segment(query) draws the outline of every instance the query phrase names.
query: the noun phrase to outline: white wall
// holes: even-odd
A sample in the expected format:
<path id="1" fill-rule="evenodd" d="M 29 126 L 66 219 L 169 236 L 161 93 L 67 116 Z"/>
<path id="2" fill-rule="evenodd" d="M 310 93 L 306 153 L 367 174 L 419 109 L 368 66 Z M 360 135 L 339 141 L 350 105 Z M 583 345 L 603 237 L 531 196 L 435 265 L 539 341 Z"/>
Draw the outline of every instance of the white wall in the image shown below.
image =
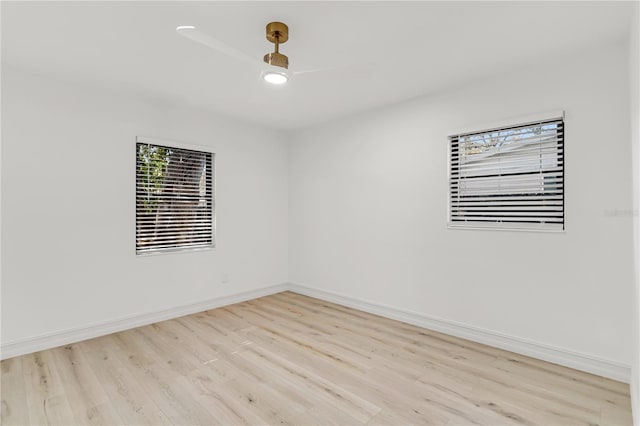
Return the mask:
<path id="1" fill-rule="evenodd" d="M 634 5 L 630 36 L 629 49 L 630 106 L 631 131 L 633 172 L 633 206 L 634 238 L 635 284 L 635 308 L 633 336 L 632 340 L 634 344 L 631 387 L 632 405 L 635 425 L 640 426 L 640 4 L 635 1 Z"/>
<path id="2" fill-rule="evenodd" d="M 30 338 L 152 312 L 286 282 L 288 273 L 287 149 L 281 133 L 212 115 L 201 111 L 175 108 L 74 83 L 58 81 L 2 66 L 2 130 L 2 240 L 2 345 Z M 170 139 L 195 144 L 216 146 L 217 246 L 214 250 L 142 257 L 135 254 L 135 135 Z M 221 283 L 223 272 L 229 275 L 229 283 Z"/>
<path id="3" fill-rule="evenodd" d="M 290 216 L 290 281 L 356 299 L 461 323 L 627 365 L 631 364 L 632 293 L 632 244 L 630 216 L 619 213 L 631 210 L 631 178 L 629 134 L 627 46 L 622 43 L 551 58 L 485 81 L 296 132 L 291 136 L 289 190 Z M 447 230 L 447 134 L 454 129 L 561 108 L 566 111 L 566 233 Z"/>

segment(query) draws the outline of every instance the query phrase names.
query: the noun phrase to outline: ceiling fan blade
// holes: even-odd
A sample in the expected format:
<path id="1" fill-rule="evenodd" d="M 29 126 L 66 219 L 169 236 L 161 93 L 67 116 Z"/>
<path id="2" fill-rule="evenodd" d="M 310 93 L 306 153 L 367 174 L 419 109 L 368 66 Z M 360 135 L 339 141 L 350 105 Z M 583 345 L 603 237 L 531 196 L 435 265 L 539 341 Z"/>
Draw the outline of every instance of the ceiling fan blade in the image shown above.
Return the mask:
<path id="1" fill-rule="evenodd" d="M 249 55 L 237 49 L 232 47 L 221 41 L 203 32 L 198 30 L 193 26 L 179 26 L 175 29 L 179 34 L 187 38 L 204 45 L 228 56 L 243 62 L 255 65 L 260 65 L 261 63 Z"/>
<path id="2" fill-rule="evenodd" d="M 316 76 L 324 78 L 340 80 L 343 79 L 362 79 L 371 77 L 374 73 L 374 63 L 367 63 L 365 64 L 356 64 L 343 66 L 327 67 L 313 69 L 294 71 L 291 73 L 296 77 Z"/>

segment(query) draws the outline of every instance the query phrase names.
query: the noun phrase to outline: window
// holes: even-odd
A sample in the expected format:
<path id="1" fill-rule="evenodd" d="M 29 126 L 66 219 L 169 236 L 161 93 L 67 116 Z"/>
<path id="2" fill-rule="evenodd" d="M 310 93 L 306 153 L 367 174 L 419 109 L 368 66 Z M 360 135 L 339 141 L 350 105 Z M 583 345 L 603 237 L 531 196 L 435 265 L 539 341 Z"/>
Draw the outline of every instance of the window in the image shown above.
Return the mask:
<path id="1" fill-rule="evenodd" d="M 482 131 L 456 134 L 450 137 L 450 198 L 449 227 L 557 230 L 564 230 L 564 122 L 560 117 Z"/>
<path id="2" fill-rule="evenodd" d="M 214 247 L 214 186 L 213 181 L 214 153 L 177 147 L 172 143 L 138 137 L 136 147 L 136 253 L 141 254 L 210 247 Z"/>

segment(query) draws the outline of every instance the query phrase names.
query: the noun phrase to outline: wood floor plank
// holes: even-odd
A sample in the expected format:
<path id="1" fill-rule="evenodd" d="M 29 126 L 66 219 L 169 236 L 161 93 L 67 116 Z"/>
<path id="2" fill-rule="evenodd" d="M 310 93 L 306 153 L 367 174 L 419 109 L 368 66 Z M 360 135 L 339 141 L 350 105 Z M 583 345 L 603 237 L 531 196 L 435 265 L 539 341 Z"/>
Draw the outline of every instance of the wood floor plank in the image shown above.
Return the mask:
<path id="1" fill-rule="evenodd" d="M 76 424 L 76 420 L 73 414 L 58 371 L 55 366 L 51 351 L 41 351 L 21 357 L 25 383 L 30 422 L 31 424 L 62 425 Z"/>
<path id="2" fill-rule="evenodd" d="M 102 386 L 95 375 L 83 352 L 75 345 L 68 345 L 51 350 L 55 366 L 59 373 L 65 395 L 70 402 L 71 409 L 74 414 L 78 424 L 97 425 L 103 425 L 120 424 L 122 421 L 114 408 L 110 407 L 109 399 Z"/>
<path id="3" fill-rule="evenodd" d="M 2 362 L 2 424 L 117 424 L 140 425 L 192 424 L 301 425 L 543 425 L 558 426 L 581 425 L 631 425 L 629 385 L 484 345 L 290 292 L 282 293 L 170 320 Z"/>
<path id="4" fill-rule="evenodd" d="M 254 354 L 270 364 L 270 368 L 288 377 L 298 391 L 314 395 L 323 401 L 340 409 L 359 421 L 364 423 L 380 411 L 379 407 L 354 393 L 350 392 L 338 385 L 336 380 L 329 379 L 323 375 L 315 373 L 299 363 L 290 360 L 260 347 L 256 347 L 242 355 L 246 357 Z"/>
<path id="5" fill-rule="evenodd" d="M 12 425 L 22 425 L 29 424 L 29 413 L 21 358 L 12 358 L 2 362 L 2 372 L 0 384 L 1 400 L 0 423 L 7 426 Z"/>
<path id="6" fill-rule="evenodd" d="M 109 398 L 110 404 L 118 413 L 122 420 L 122 424 L 139 425 L 166 425 L 171 424 L 169 419 L 149 397 L 145 390 L 115 353 L 119 349 L 113 345 L 93 344 L 98 342 L 94 339 L 89 343 L 83 341 L 80 345 L 88 361 Z"/>
<path id="7" fill-rule="evenodd" d="M 220 424 L 216 419 L 217 411 L 212 413 L 208 409 L 213 407 L 203 404 L 197 392 L 190 384 L 188 378 L 172 368 L 175 360 L 171 359 L 163 359 L 161 355 L 155 352 L 155 346 L 149 346 L 147 342 L 139 338 L 140 334 L 134 330 L 117 334 L 117 343 L 122 351 L 116 353 L 127 366 L 132 375 L 141 383 L 149 396 L 166 416 L 175 424 L 195 424 L 199 425 L 214 424 Z"/>
<path id="8" fill-rule="evenodd" d="M 316 426 L 343 426 L 348 425 L 355 426 L 364 424 L 343 411 L 334 406 L 323 403 L 320 403 L 299 416 L 293 419 L 293 423 L 297 425 Z"/>

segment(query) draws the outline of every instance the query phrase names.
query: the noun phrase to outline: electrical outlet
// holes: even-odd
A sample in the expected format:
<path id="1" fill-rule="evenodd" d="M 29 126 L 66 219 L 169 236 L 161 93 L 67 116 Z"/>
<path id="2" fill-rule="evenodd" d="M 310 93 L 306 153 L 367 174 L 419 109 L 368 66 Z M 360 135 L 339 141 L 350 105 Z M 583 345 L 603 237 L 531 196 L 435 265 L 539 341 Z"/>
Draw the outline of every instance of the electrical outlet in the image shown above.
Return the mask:
<path id="1" fill-rule="evenodd" d="M 228 283 L 229 281 L 229 274 L 227 273 L 223 273 L 221 277 L 221 282 L 224 283 Z"/>

